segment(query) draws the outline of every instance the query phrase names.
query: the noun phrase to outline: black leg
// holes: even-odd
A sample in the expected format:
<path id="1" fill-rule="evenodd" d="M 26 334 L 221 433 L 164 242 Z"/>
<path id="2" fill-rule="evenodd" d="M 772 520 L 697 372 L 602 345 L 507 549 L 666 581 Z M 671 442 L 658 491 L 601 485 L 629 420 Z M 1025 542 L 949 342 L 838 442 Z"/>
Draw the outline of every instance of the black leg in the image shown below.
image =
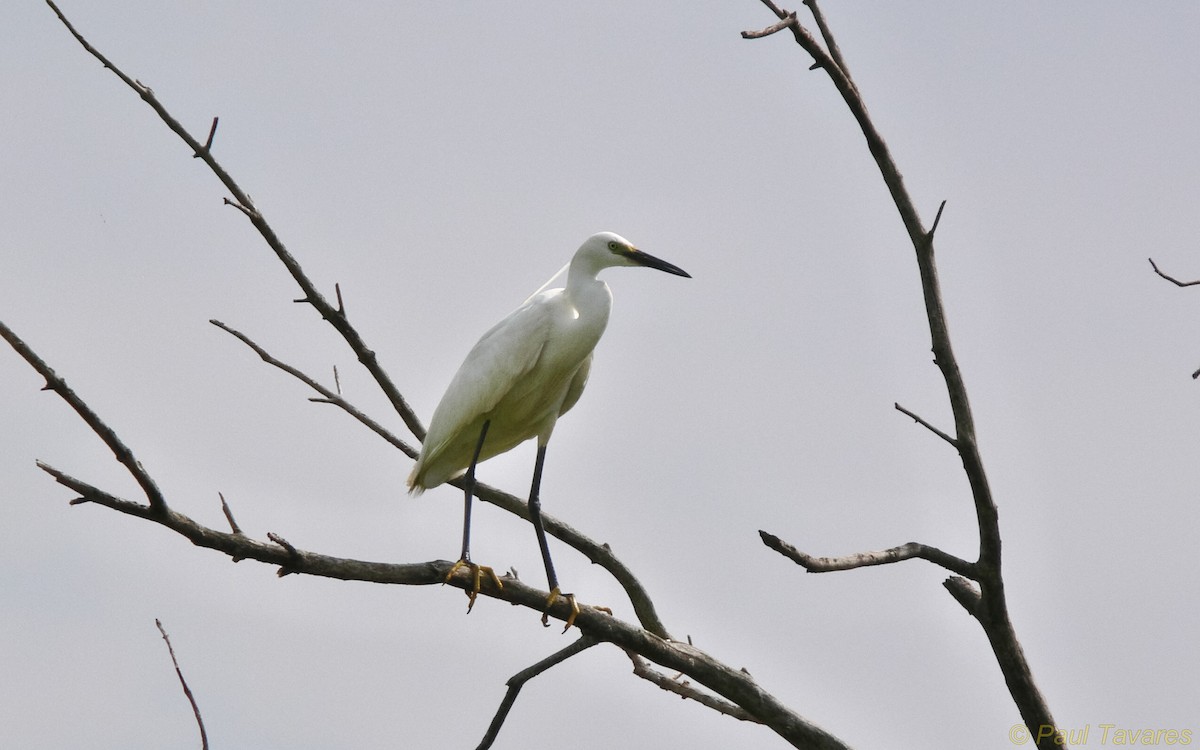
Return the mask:
<path id="1" fill-rule="evenodd" d="M 539 445 L 538 449 L 529 501 L 530 519 L 534 527 L 544 563 L 549 587 L 551 591 L 556 591 L 558 587 L 557 579 L 550 556 L 547 540 L 542 520 L 539 494 L 541 477 L 545 458 L 546 445 Z"/>
<path id="2" fill-rule="evenodd" d="M 498 589 L 503 590 L 503 584 L 492 568 L 475 564 L 470 559 L 469 548 L 472 502 L 475 485 L 475 468 L 481 453 L 490 422 L 484 421 L 476 447 L 464 481 L 464 516 L 462 549 L 460 559 L 449 569 L 444 582 L 449 582 L 460 568 L 465 567 L 470 571 L 472 586 L 467 592 L 469 599 L 467 612 L 470 612 L 480 590 L 482 573 L 486 573 Z"/>
<path id="3" fill-rule="evenodd" d="M 464 483 L 465 498 L 464 503 L 464 520 L 460 561 L 470 563 L 469 547 L 472 501 L 475 484 L 475 469 L 491 421 L 485 421 L 482 426 L 478 442 L 468 469 Z"/>
<path id="4" fill-rule="evenodd" d="M 571 609 L 563 632 L 570 628 L 580 613 L 580 609 L 573 594 L 562 594 L 557 579 L 550 556 L 547 539 L 541 514 L 540 499 L 540 483 L 545 458 L 546 446 L 539 444 L 529 500 L 530 519 L 533 524 L 543 559 L 550 591 L 542 619 L 543 625 L 548 626 L 549 610 L 561 595 L 568 600 Z"/>

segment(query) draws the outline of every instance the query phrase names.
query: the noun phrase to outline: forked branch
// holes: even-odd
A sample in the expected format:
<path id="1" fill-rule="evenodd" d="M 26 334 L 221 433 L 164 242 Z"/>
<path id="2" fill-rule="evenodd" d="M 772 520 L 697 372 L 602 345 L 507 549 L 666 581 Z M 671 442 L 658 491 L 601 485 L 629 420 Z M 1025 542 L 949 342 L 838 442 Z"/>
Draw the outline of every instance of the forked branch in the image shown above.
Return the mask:
<path id="1" fill-rule="evenodd" d="M 88 42 L 74 27 L 52 0 L 45 1 L 81 45 L 136 93 L 152 108 L 162 121 L 188 145 L 194 157 L 202 160 L 233 196 L 227 203 L 237 208 L 247 217 L 289 272 L 304 294 L 300 301 L 311 304 L 342 336 L 363 365 L 372 376 L 407 426 L 418 439 L 424 438 L 424 427 L 398 389 L 378 362 L 375 354 L 351 325 L 343 312 L 329 303 L 307 276 L 296 259 L 290 253 L 248 195 L 214 157 L 212 150 L 212 139 L 215 134 L 216 122 L 215 118 L 206 143 L 202 144 L 166 109 L 150 88 L 130 77 Z"/>
<path id="2" fill-rule="evenodd" d="M 802 0 L 814 15 L 825 43 L 823 47 L 794 14 L 776 5 L 772 0 L 761 0 L 781 21 L 772 30 L 791 29 L 795 40 L 828 75 L 860 127 L 909 236 L 916 256 L 935 362 L 942 374 L 955 422 L 952 437 L 906 409 L 896 407 L 957 449 L 969 484 L 976 513 L 979 537 L 979 559 L 972 564 L 925 545 L 911 544 L 889 550 L 839 558 L 815 558 L 795 550 L 787 555 L 807 568 L 842 570 L 893 562 L 914 557 L 922 557 L 978 582 L 980 587 L 977 603 L 957 584 L 948 588 L 958 601 L 970 610 L 986 633 L 1011 694 L 1040 750 L 1063 747 L 1062 738 L 1039 732 L 1040 727 L 1056 725 L 1035 683 L 1009 617 L 1001 570 L 1001 542 L 997 510 L 977 443 L 974 419 L 965 383 L 951 342 L 935 259 L 934 235 L 946 203 L 942 202 L 933 226 L 927 231 L 888 147 L 869 114 L 864 101 L 850 75 L 817 0 Z M 762 38 L 762 32 L 743 32 L 744 38 Z"/>
<path id="3" fill-rule="evenodd" d="M 527 682 L 560 663 L 597 644 L 597 640 L 588 636 L 582 636 L 573 643 L 510 677 L 506 684 L 508 688 L 495 715 L 476 750 L 489 750 L 499 733 L 521 690 Z"/>
<path id="4" fill-rule="evenodd" d="M 368 415 L 356 407 L 337 392 L 329 389 L 298 369 L 276 358 L 246 335 L 218 320 L 212 319 L 210 323 L 233 336 L 250 348 L 266 363 L 292 376 L 320 394 L 321 398 L 312 398 L 311 401 L 332 404 L 341 409 L 409 457 L 416 459 L 418 451 Z"/>
<path id="5" fill-rule="evenodd" d="M 157 484 L 113 429 L 76 394 L 61 377 L 4 323 L 0 320 L 0 336 L 46 380 L 43 390 L 54 391 L 72 408 L 109 448 L 142 489 L 149 503 L 149 511 L 155 514 L 163 514 L 168 511 L 165 499 Z"/>

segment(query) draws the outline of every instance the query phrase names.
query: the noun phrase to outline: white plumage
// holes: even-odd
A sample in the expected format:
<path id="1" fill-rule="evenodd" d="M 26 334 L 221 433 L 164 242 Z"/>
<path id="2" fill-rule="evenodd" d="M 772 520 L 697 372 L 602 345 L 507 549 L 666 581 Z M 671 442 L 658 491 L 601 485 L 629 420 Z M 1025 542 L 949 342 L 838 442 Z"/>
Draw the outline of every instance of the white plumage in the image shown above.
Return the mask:
<path id="1" fill-rule="evenodd" d="M 435 410 L 419 456 L 407 482 L 410 493 L 417 494 L 466 473 L 462 552 L 459 560 L 448 572 L 447 581 L 463 566 L 471 570 L 470 610 L 480 589 L 482 571 L 487 573 L 498 589 L 503 585 L 492 569 L 471 562 L 469 550 L 470 519 L 475 464 L 511 449 L 532 437 L 538 438 L 538 450 L 529 500 L 529 510 L 545 566 L 550 593 L 545 604 L 548 611 L 560 594 L 541 518 L 539 489 L 546 448 L 558 418 L 578 402 L 588 378 L 594 348 L 606 328 L 613 299 L 607 284 L 597 278 L 602 269 L 615 266 L 645 266 L 688 278 L 682 269 L 640 251 L 616 234 L 604 232 L 588 237 L 569 262 L 566 287 L 539 291 L 482 336 L 466 357 Z M 566 594 L 572 608 L 566 619 L 568 629 L 580 611 L 573 595 Z"/>

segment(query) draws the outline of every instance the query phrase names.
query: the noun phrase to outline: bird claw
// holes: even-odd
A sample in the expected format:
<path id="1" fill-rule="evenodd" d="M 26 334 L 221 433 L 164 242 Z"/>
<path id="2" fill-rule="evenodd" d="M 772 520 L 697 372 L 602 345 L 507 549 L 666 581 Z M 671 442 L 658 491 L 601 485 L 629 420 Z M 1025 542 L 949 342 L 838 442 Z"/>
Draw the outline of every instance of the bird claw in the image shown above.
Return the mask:
<path id="1" fill-rule="evenodd" d="M 581 611 L 574 594 L 569 593 L 563 594 L 557 586 L 549 594 L 546 601 L 542 618 L 542 623 L 544 627 L 549 627 L 549 609 L 553 606 L 560 596 L 566 598 L 569 602 L 571 611 L 566 620 L 564 628 L 562 632 L 565 633 L 574 623 Z"/>
<path id="2" fill-rule="evenodd" d="M 480 591 L 482 574 L 486 573 L 498 590 L 503 590 L 503 585 L 499 578 L 492 568 L 487 566 L 481 566 L 468 560 L 460 559 L 451 568 L 445 578 L 443 583 L 448 583 L 459 569 L 465 567 L 470 571 L 472 585 L 471 589 L 466 591 L 469 599 L 467 613 L 471 612 L 477 596 Z"/>

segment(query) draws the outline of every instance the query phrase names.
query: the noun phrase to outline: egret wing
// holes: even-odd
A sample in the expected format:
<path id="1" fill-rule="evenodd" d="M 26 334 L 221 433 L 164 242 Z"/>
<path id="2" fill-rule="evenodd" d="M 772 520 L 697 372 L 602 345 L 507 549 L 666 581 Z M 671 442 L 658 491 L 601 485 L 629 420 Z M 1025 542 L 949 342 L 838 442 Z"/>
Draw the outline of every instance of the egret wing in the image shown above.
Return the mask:
<path id="1" fill-rule="evenodd" d="M 470 351 L 448 387 L 432 418 L 422 451 L 421 464 L 413 473 L 418 482 L 439 458 L 454 463 L 449 476 L 466 467 L 478 436 L 483 416 L 492 410 L 525 374 L 535 366 L 546 343 L 552 323 L 551 312 L 546 303 L 562 290 L 554 290 L 536 295 L 484 334 Z"/>

